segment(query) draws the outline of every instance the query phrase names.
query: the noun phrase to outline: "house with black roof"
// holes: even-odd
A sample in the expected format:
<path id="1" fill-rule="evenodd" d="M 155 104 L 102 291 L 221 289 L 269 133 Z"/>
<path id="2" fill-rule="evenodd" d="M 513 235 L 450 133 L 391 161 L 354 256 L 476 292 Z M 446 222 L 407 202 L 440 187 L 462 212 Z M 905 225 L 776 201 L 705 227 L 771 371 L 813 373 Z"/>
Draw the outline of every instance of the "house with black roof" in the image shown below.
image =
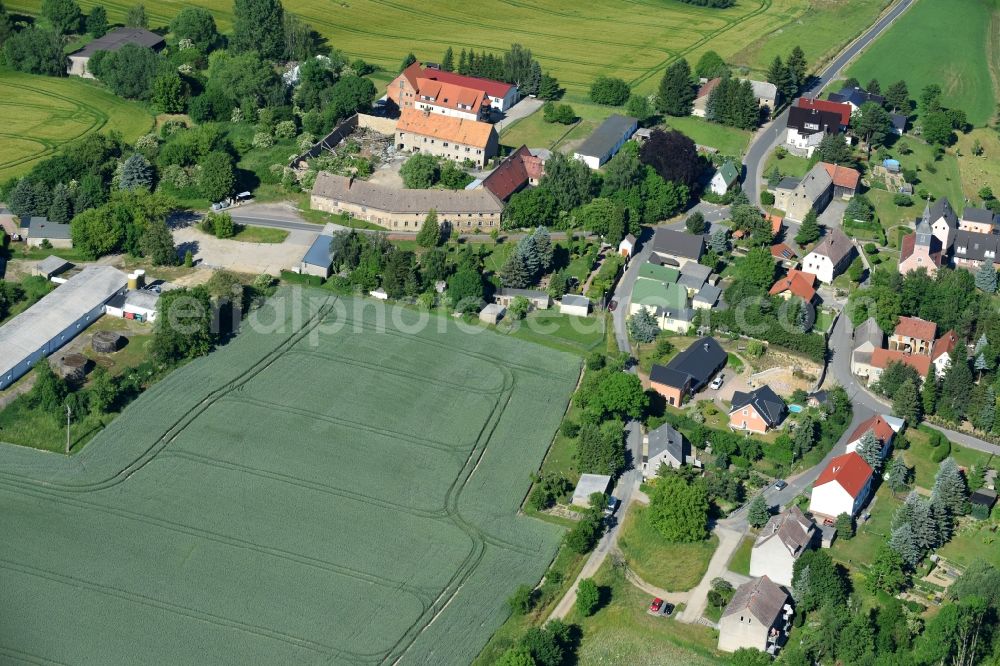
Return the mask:
<path id="1" fill-rule="evenodd" d="M 786 143 L 792 152 L 809 158 L 827 134 L 835 134 L 840 133 L 842 126 L 842 115 L 834 111 L 794 106 L 788 109 Z"/>
<path id="2" fill-rule="evenodd" d="M 764 434 L 769 430 L 780 425 L 787 413 L 787 408 L 785 403 L 769 386 L 765 385 L 749 392 L 736 391 L 733 396 L 729 414 L 730 420 L 730 428 L 734 430 L 742 430 L 759 434 Z"/>
<path id="3" fill-rule="evenodd" d="M 663 464 L 673 468 L 678 468 L 687 463 L 690 453 L 690 446 L 681 433 L 668 423 L 666 423 L 651 431 L 644 437 L 642 452 L 642 467 L 643 479 L 654 478 Z"/>
<path id="4" fill-rule="evenodd" d="M 828 95 L 828 100 L 832 102 L 850 104 L 852 108 L 852 113 L 857 111 L 862 105 L 868 102 L 873 102 L 881 105 L 885 103 L 885 98 L 877 94 L 871 93 L 860 87 L 854 87 L 850 88 L 844 88 L 836 93 L 832 93 Z"/>
<path id="5" fill-rule="evenodd" d="M 82 48 L 68 55 L 69 63 L 68 74 L 88 78 L 94 78 L 88 67 L 90 58 L 99 51 L 113 52 L 118 50 L 127 44 L 132 44 L 158 51 L 165 47 L 165 41 L 162 36 L 142 28 L 130 27 L 121 27 L 109 31 L 104 35 L 90 42 Z"/>
<path id="6" fill-rule="evenodd" d="M 725 366 L 729 355 L 713 337 L 703 337 L 678 354 L 665 365 L 654 364 L 650 373 L 651 388 L 664 397 L 669 405 L 678 406 L 682 404 L 686 396 L 692 395 L 703 388 L 717 372 Z"/>
<path id="7" fill-rule="evenodd" d="M 658 264 L 681 269 L 689 263 L 698 263 L 704 251 L 705 244 L 704 235 L 696 235 L 664 228 L 658 228 L 654 235 L 652 252 L 656 259 Z"/>

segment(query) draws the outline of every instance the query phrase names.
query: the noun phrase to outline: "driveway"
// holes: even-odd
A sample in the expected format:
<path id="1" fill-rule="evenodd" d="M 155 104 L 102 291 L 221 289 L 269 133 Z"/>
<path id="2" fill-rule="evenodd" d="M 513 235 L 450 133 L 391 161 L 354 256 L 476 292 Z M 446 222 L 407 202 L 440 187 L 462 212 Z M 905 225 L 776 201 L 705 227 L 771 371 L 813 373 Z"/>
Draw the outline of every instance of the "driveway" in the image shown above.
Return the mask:
<path id="1" fill-rule="evenodd" d="M 677 617 L 678 621 L 689 623 L 693 623 L 701 621 L 702 616 L 707 607 L 707 595 L 711 588 L 711 581 L 718 577 L 728 578 L 728 563 L 744 536 L 743 532 L 718 524 L 712 532 L 719 538 L 719 545 L 711 559 L 705 574 L 697 586 L 690 591 L 687 606 Z"/>
<path id="2" fill-rule="evenodd" d="M 181 254 L 190 248 L 196 262 L 205 267 L 225 269 L 246 274 L 260 274 L 265 273 L 276 276 L 280 275 L 280 271 L 289 269 L 300 262 L 307 248 L 318 236 L 318 231 L 291 231 L 283 243 L 249 243 L 215 238 L 202 232 L 193 226 L 174 230 L 174 240 Z"/>
<path id="3" fill-rule="evenodd" d="M 543 100 L 529 97 L 521 100 L 505 113 L 505 117 L 493 125 L 499 134 L 509 126 L 515 122 L 532 114 L 539 110 L 544 104 Z"/>
<path id="4" fill-rule="evenodd" d="M 819 224 L 831 229 L 841 227 L 843 222 L 844 213 L 847 207 L 847 202 L 839 198 L 835 198 L 818 217 Z"/>

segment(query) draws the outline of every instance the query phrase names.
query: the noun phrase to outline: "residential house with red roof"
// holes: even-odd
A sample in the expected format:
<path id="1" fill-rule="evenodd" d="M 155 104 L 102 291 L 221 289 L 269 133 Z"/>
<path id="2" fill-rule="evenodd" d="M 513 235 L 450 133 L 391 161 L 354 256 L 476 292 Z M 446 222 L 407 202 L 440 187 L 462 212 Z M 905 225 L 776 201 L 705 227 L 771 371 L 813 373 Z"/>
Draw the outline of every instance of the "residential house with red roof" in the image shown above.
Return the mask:
<path id="1" fill-rule="evenodd" d="M 816 276 L 811 273 L 794 269 L 790 269 L 785 276 L 778 279 L 769 291 L 770 295 L 779 295 L 786 300 L 795 296 L 810 304 L 816 298 Z"/>
<path id="2" fill-rule="evenodd" d="M 809 508 L 810 512 L 818 517 L 831 520 L 843 513 L 853 516 L 857 514 L 868 499 L 874 479 L 874 471 L 857 452 L 851 452 L 833 458 L 820 474 L 813 486 Z"/>
<path id="3" fill-rule="evenodd" d="M 797 101 L 795 107 L 810 110 L 816 110 L 835 113 L 839 116 L 840 130 L 843 131 L 847 129 L 850 123 L 852 112 L 850 104 L 841 102 L 836 102 L 814 98 L 801 97 Z"/>
<path id="4" fill-rule="evenodd" d="M 749 392 L 735 391 L 733 395 L 729 416 L 729 425 L 732 430 L 740 430 L 762 434 L 779 425 L 787 414 L 787 405 L 769 386 L 765 385 Z"/>
<path id="5" fill-rule="evenodd" d="M 926 377 L 931 366 L 931 359 L 929 355 L 915 354 L 905 351 L 885 349 L 880 348 L 873 351 L 871 355 L 868 379 L 870 383 L 877 381 L 890 364 L 897 362 L 912 367 L 922 379 Z"/>
<path id="6" fill-rule="evenodd" d="M 892 425 L 884 416 L 876 414 L 864 421 L 854 430 L 850 436 L 846 449 L 848 453 L 856 451 L 863 437 L 870 431 L 881 444 L 881 455 L 884 460 L 888 456 L 896 430 Z"/>
<path id="7" fill-rule="evenodd" d="M 717 77 L 707 81 L 698 88 L 695 99 L 693 103 L 691 115 L 698 117 L 705 117 L 707 114 L 707 105 L 711 92 L 721 83 L 721 78 Z"/>
<path id="8" fill-rule="evenodd" d="M 771 251 L 772 257 L 781 262 L 787 268 L 794 267 L 798 262 L 798 256 L 794 249 L 785 243 L 779 243 L 771 246 Z"/>
<path id="9" fill-rule="evenodd" d="M 932 347 L 931 360 L 935 367 L 935 374 L 938 379 L 944 378 L 943 377 L 951 363 L 956 348 L 958 344 L 958 338 L 955 330 L 950 330 L 938 338 Z"/>

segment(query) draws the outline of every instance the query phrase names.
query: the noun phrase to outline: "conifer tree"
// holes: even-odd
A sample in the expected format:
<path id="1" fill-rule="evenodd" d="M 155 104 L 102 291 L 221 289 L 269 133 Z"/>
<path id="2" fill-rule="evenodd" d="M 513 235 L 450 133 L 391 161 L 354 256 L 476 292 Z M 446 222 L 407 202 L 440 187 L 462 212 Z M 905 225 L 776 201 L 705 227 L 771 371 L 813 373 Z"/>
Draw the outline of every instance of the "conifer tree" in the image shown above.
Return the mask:
<path id="1" fill-rule="evenodd" d="M 695 90 L 692 84 L 690 67 L 686 59 L 681 58 L 666 69 L 659 85 L 657 100 L 657 107 L 659 111 L 674 116 L 686 116 L 690 114 L 695 96 Z"/>
<path id="2" fill-rule="evenodd" d="M 922 410 L 924 414 L 934 414 L 936 407 L 938 390 L 935 366 L 932 364 L 929 368 L 928 373 L 921 388 L 921 394 Z"/>
<path id="3" fill-rule="evenodd" d="M 451 72 L 454 68 L 454 54 L 453 49 L 450 45 L 446 50 L 442 58 L 440 66 L 443 71 Z"/>
<path id="4" fill-rule="evenodd" d="M 893 410 L 897 416 L 905 419 L 909 424 L 914 425 L 918 423 L 921 417 L 921 403 L 915 383 L 912 379 L 907 379 L 901 385 L 893 397 Z"/>
<path id="5" fill-rule="evenodd" d="M 881 451 L 882 446 L 880 441 L 876 436 L 873 430 L 869 430 L 864 433 L 856 449 L 857 454 L 861 457 L 877 472 L 881 469 L 882 464 Z"/>
<path id="6" fill-rule="evenodd" d="M 503 286 L 507 288 L 526 288 L 529 284 L 529 272 L 520 248 L 516 248 L 508 257 L 503 266 L 500 270 L 499 275 Z"/>
<path id="7" fill-rule="evenodd" d="M 415 240 L 420 247 L 429 248 L 435 247 L 440 244 L 442 233 L 437 218 L 436 210 L 431 209 L 427 215 Z"/>
<path id="8" fill-rule="evenodd" d="M 940 465 L 935 477 L 935 481 L 932 493 L 933 498 L 954 515 L 961 515 L 965 513 L 968 496 L 968 489 L 965 478 L 954 459 L 949 456 Z"/>

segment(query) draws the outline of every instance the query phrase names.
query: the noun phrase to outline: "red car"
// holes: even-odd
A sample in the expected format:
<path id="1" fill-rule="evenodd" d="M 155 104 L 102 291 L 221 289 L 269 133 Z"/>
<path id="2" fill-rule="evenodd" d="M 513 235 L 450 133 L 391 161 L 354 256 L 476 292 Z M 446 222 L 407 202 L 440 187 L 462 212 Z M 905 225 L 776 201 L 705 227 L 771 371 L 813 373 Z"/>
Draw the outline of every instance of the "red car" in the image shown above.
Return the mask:
<path id="1" fill-rule="evenodd" d="M 659 616 L 667 616 L 671 615 L 674 609 L 674 605 L 666 602 L 659 598 L 654 598 L 651 603 L 647 611 L 650 615 Z"/>

